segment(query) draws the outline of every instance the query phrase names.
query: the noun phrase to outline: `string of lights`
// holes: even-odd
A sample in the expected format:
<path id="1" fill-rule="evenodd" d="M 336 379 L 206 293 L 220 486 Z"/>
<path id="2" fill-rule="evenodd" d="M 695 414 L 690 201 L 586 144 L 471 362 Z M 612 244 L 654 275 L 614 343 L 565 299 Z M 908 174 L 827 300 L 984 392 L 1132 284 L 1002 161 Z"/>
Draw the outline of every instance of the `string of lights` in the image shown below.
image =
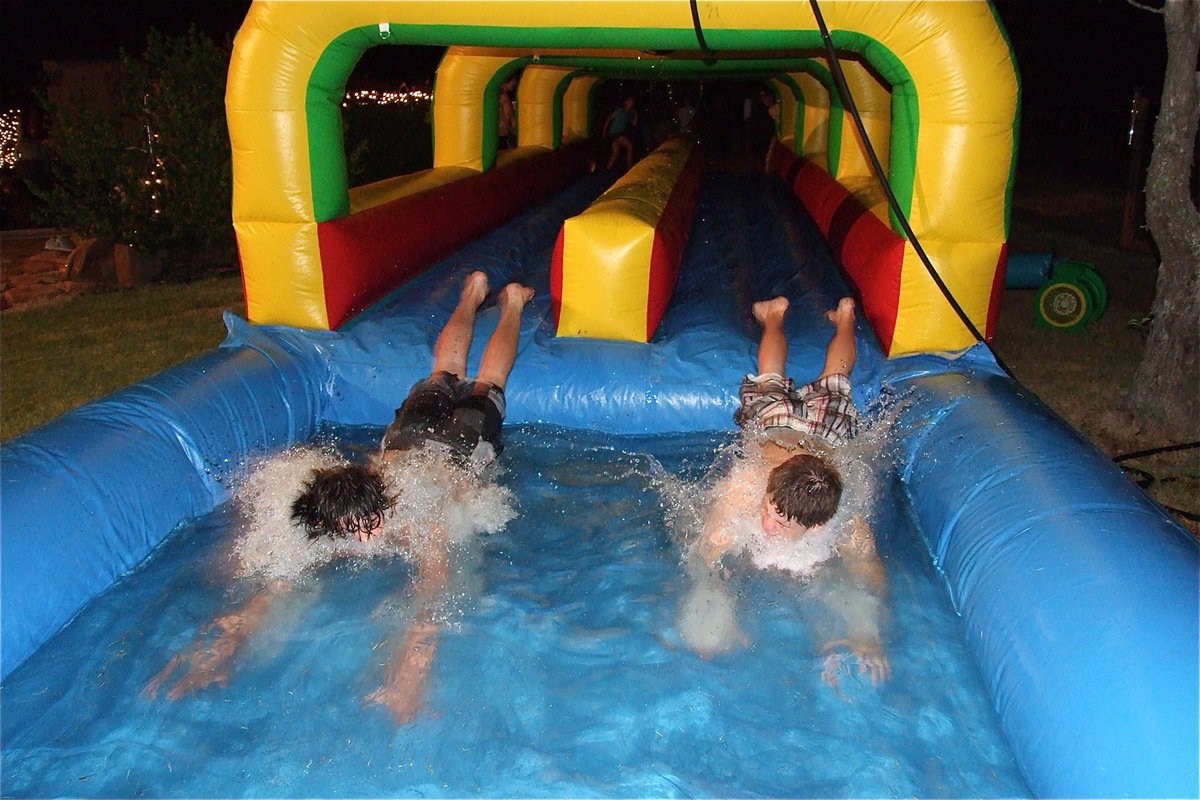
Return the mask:
<path id="1" fill-rule="evenodd" d="M 372 105 L 411 105 L 431 102 L 432 94 L 426 90 L 408 88 L 394 91 L 385 90 L 363 89 L 347 93 L 342 103 L 342 107 Z M 10 109 L 0 112 L 0 168 L 14 168 L 18 162 L 22 114 L 21 109 Z M 152 176 L 145 182 L 148 188 L 156 183 L 161 184 L 161 177 L 152 168 Z"/>
<path id="2" fill-rule="evenodd" d="M 0 113 L 0 168 L 12 168 L 16 166 L 18 159 L 18 150 L 20 141 L 22 112 L 18 109 L 8 109 Z"/>
<path id="3" fill-rule="evenodd" d="M 369 89 L 363 89 L 347 93 L 341 106 L 346 107 L 352 104 L 357 105 L 393 105 L 397 104 L 408 105 L 419 103 L 429 103 L 432 99 L 432 94 L 426 91 L 418 89 L 406 89 L 394 91 L 389 91 Z"/>

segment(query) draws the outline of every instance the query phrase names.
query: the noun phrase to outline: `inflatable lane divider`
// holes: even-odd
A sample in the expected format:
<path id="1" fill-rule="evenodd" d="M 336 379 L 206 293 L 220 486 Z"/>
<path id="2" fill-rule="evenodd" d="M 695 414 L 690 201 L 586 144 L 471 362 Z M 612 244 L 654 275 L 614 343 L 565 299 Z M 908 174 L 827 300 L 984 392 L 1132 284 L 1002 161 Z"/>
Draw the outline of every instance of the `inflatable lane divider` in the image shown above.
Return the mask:
<path id="1" fill-rule="evenodd" d="M 683 137 L 673 137 L 636 165 L 605 192 L 586 211 L 565 221 L 555 246 L 551 272 L 552 309 L 557 336 L 649 342 L 662 320 L 675 288 L 696 205 L 703 160 L 697 148 Z"/>
<path id="2" fill-rule="evenodd" d="M 585 173 L 587 152 L 584 144 L 574 144 L 517 160 L 497 168 L 395 198 L 344 217 L 317 223 L 320 257 L 329 327 L 336 329 L 359 312 L 465 244 L 485 234 L 564 187 Z"/>
<path id="3" fill-rule="evenodd" d="M 860 202 L 851 192 L 813 162 L 796 154 L 777 141 L 772 144 L 768 162 L 769 173 L 783 180 L 811 216 L 828 243 L 831 252 L 861 299 L 864 314 L 878 337 L 885 354 L 891 355 L 892 342 L 899 313 L 901 278 L 905 248 L 904 240 Z"/>

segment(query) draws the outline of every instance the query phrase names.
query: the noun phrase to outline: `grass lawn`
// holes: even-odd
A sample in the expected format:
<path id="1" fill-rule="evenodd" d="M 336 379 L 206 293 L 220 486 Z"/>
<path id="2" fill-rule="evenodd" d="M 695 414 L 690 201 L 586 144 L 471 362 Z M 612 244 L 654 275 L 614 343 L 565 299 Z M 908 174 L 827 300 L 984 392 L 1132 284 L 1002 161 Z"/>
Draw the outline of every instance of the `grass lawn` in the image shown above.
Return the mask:
<path id="1" fill-rule="evenodd" d="M 161 284 L 138 289 L 81 296 L 71 301 L 45 307 L 6 311 L 0 319 L 0 440 L 10 439 L 69 410 L 110 393 L 216 346 L 226 336 L 221 317 L 224 310 L 245 314 L 240 276 L 233 274 L 186 284 Z"/>

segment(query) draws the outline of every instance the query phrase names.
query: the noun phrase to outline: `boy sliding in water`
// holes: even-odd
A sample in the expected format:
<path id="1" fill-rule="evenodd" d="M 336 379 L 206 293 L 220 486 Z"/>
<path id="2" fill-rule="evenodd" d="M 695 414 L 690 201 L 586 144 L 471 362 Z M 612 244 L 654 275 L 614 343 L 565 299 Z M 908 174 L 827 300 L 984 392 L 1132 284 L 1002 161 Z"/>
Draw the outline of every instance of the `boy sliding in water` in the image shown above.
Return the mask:
<path id="1" fill-rule="evenodd" d="M 687 556 L 694 584 L 681 609 L 681 632 L 686 644 L 707 657 L 745 641 L 733 618 L 733 604 L 722 579 L 721 560 L 726 554 L 747 554 L 756 567 L 788 570 L 808 587 L 821 585 L 813 597 L 840 620 L 839 631 L 821 645 L 827 657 L 824 679 L 835 687 L 844 648 L 857 658 L 860 670 L 878 684 L 891 676 L 880 638 L 881 601 L 886 591 L 886 575 L 870 528 L 863 516 L 839 508 L 857 508 L 858 502 L 843 503 L 843 477 L 831 461 L 833 449 L 855 435 L 859 418 L 850 396 L 849 374 L 856 360 L 854 300 L 845 297 L 827 316 L 835 331 L 827 349 L 824 367 L 817 379 L 799 389 L 785 376 L 788 345 L 782 326 L 790 303 L 785 297 L 755 303 L 752 312 L 763 328 L 758 353 L 758 376 L 747 376 L 740 388 L 740 407 L 734 418 L 743 430 L 744 457 L 715 487 L 702 531 Z M 841 573 L 851 586 L 829 585 L 829 576 Z"/>
<path id="2" fill-rule="evenodd" d="M 505 490 L 481 480 L 478 467 L 498 452 L 505 409 L 504 389 L 516 357 L 522 311 L 534 291 L 513 282 L 499 294 L 500 319 L 482 357 L 478 379 L 464 380 L 476 313 L 488 293 L 487 275 L 476 271 L 466 278 L 458 304 L 436 341 L 432 375 L 416 384 L 384 434 L 381 452 L 370 466 L 340 463 L 311 470 L 290 509 L 293 523 L 283 534 L 288 542 L 268 541 L 261 548 L 241 546 L 241 573 L 268 577 L 265 589 L 233 612 L 215 618 L 189 648 L 174 657 L 146 686 L 144 692 L 153 697 L 182 666 L 187 669 L 165 693 L 172 700 L 214 684 L 227 686 L 233 658 L 263 624 L 273 603 L 291 590 L 296 570 L 284 571 L 270 560 L 283 561 L 281 554 L 311 559 L 302 570 L 330 556 L 370 556 L 374 552 L 400 552 L 415 562 L 417 573 L 410 590 L 415 601 L 416 615 L 391 652 L 383 685 L 366 699 L 387 707 L 398 724 L 411 721 L 421 707 L 429 671 L 438 647 L 437 605 L 450 576 L 454 546 L 475 533 L 496 531 L 512 517 Z M 257 536 L 261 539 L 274 533 L 250 530 L 241 544 Z"/>

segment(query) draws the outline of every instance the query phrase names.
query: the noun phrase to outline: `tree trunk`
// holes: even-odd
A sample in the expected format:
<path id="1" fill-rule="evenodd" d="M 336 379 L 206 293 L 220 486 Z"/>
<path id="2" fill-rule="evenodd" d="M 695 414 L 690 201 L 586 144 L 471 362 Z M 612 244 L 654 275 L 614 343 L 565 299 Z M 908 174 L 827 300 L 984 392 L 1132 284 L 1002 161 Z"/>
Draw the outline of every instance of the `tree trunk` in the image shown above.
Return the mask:
<path id="1" fill-rule="evenodd" d="M 1168 54 L 1160 111 L 1155 127 L 1153 149 L 1146 181 L 1146 220 L 1161 257 L 1149 337 L 1129 396 L 1136 416 L 1147 430 L 1156 431 L 1175 441 L 1200 439 L 1200 214 L 1191 196 L 1190 187 L 1200 109 L 1200 76 L 1197 72 L 1197 58 L 1200 53 L 1200 0 L 1166 0 L 1163 8 Z"/>

